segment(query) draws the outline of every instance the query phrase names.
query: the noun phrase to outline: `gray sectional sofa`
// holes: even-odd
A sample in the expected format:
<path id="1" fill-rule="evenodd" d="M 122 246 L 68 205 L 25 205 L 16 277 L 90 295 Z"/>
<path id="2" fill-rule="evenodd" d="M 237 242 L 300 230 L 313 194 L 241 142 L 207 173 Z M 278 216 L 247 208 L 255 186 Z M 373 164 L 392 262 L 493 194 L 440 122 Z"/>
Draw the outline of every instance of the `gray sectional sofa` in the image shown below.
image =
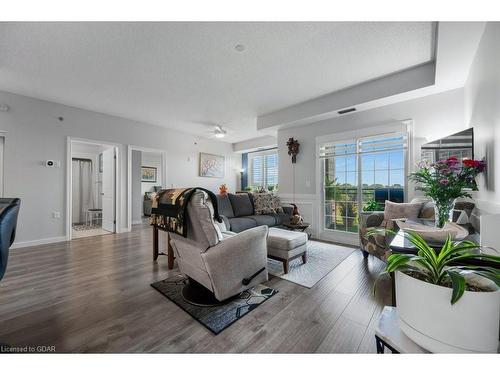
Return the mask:
<path id="1" fill-rule="evenodd" d="M 230 231 L 238 233 L 250 228 L 256 227 L 262 225 L 266 225 L 269 227 L 279 226 L 290 219 L 293 210 L 292 206 L 283 205 L 283 209 L 284 213 L 278 213 L 255 215 L 252 197 L 252 194 L 248 193 L 242 193 L 217 195 L 218 210 L 225 222 L 226 226 Z"/>

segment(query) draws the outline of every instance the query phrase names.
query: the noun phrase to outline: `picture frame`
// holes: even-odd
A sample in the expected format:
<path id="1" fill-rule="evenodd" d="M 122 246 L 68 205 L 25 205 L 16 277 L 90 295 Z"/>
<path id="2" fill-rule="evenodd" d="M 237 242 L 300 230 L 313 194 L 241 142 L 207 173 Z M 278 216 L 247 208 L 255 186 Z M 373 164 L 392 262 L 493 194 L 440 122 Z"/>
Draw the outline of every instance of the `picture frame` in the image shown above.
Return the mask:
<path id="1" fill-rule="evenodd" d="M 220 178 L 224 177 L 225 171 L 225 157 L 222 155 L 218 155 L 200 152 L 199 159 L 199 176 L 202 177 Z"/>
<path id="2" fill-rule="evenodd" d="M 157 181 L 157 167 L 141 166 L 141 182 L 156 183 Z"/>

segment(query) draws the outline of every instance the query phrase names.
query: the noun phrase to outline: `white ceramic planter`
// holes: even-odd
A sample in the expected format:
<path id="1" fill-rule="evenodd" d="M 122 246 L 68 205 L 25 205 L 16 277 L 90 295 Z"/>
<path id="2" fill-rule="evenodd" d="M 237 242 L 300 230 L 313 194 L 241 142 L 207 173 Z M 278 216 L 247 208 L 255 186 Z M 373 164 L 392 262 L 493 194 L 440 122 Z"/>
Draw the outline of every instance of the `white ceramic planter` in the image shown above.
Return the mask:
<path id="1" fill-rule="evenodd" d="M 460 300 L 452 306 L 450 302 L 453 289 L 424 282 L 409 276 L 401 272 L 396 272 L 396 301 L 402 331 L 415 342 L 424 348 L 435 353 L 497 353 L 499 344 L 500 308 L 500 289 L 490 292 L 472 292 L 466 291 Z"/>

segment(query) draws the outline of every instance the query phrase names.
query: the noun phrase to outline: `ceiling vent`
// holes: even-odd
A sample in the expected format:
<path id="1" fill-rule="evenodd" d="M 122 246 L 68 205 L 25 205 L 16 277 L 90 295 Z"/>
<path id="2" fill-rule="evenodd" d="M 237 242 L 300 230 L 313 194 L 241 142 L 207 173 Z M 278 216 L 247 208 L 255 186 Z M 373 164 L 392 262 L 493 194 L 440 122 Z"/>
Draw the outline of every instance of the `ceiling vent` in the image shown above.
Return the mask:
<path id="1" fill-rule="evenodd" d="M 356 111 L 356 108 L 353 107 L 353 108 L 344 109 L 337 112 L 340 116 L 341 115 L 352 112 Z"/>

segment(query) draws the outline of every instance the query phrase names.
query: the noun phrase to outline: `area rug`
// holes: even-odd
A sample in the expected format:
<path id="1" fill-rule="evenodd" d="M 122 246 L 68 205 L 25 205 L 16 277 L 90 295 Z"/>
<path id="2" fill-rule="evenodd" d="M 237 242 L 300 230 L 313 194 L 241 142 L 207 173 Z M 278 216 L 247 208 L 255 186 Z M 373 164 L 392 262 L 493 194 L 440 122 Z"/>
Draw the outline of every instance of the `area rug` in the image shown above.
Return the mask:
<path id="1" fill-rule="evenodd" d="M 85 224 L 73 224 L 72 227 L 73 230 L 78 231 L 83 231 L 96 229 L 100 229 L 102 225 L 98 224 L 87 225 Z"/>
<path id="2" fill-rule="evenodd" d="M 310 240 L 307 244 L 307 261 L 304 265 L 301 258 L 294 259 L 290 262 L 288 274 L 284 274 L 282 262 L 268 259 L 268 271 L 271 275 L 276 276 L 308 288 L 311 288 L 336 267 L 345 259 L 357 249 Z"/>
<path id="3" fill-rule="evenodd" d="M 279 292 L 278 291 L 261 284 L 254 287 L 227 302 L 223 305 L 208 307 L 192 305 L 184 300 L 181 294 L 181 290 L 187 281 L 186 277 L 182 275 L 177 275 L 151 284 L 151 286 L 169 299 L 189 314 L 195 319 L 215 334 L 219 333 Z"/>

